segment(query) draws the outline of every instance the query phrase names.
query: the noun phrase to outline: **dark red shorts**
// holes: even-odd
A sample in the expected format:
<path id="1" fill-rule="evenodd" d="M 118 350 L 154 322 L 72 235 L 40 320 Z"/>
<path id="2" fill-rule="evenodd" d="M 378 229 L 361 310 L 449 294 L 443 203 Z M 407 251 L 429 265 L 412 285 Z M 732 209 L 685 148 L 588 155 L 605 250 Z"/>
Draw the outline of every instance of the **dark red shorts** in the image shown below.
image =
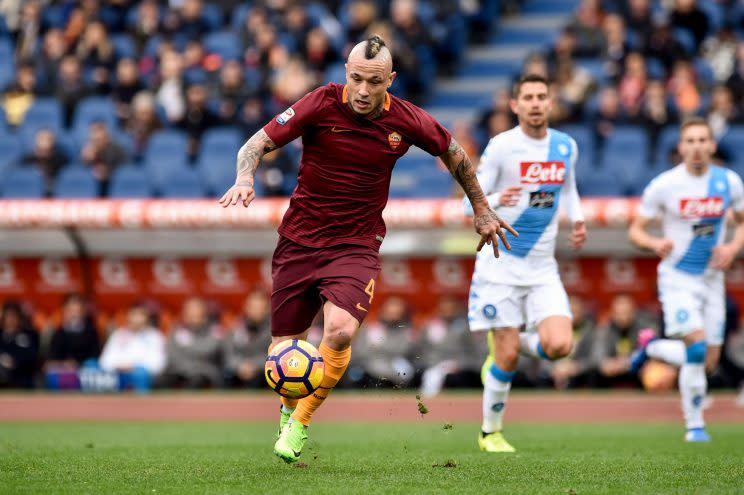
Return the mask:
<path id="1" fill-rule="evenodd" d="M 272 275 L 273 285 L 271 297 L 272 316 L 271 321 L 273 336 L 287 336 L 301 333 L 308 329 L 323 303 L 327 300 L 352 314 L 361 324 L 370 308 L 373 298 L 376 279 L 380 270 L 379 253 L 374 249 L 358 245 L 341 245 L 324 248 L 314 248 L 306 247 L 280 236 L 272 261 Z"/>

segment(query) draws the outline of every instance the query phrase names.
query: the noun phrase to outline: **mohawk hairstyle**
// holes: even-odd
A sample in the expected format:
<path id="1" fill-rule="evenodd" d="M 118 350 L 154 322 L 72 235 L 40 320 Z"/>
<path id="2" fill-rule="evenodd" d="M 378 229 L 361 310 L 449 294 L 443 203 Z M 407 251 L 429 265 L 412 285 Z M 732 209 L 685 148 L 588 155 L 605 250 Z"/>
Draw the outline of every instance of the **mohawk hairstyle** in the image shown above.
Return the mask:
<path id="1" fill-rule="evenodd" d="M 366 59 L 371 59 L 375 58 L 382 48 L 386 46 L 385 41 L 378 35 L 373 35 L 366 40 L 367 42 L 365 50 L 365 55 Z"/>

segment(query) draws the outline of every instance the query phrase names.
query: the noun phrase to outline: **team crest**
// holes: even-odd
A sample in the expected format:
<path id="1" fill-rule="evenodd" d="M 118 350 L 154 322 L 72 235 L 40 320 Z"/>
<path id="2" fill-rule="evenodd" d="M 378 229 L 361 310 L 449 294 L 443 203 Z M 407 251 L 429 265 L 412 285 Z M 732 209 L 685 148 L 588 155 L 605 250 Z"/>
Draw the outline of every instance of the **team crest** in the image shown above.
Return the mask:
<path id="1" fill-rule="evenodd" d="M 402 138 L 400 134 L 396 132 L 391 132 L 388 137 L 388 141 L 390 146 L 393 150 L 397 149 L 400 145 L 402 141 Z"/>
<path id="2" fill-rule="evenodd" d="M 564 144 L 559 144 L 557 148 L 560 155 L 565 157 L 568 156 L 569 152 L 568 146 L 567 146 Z"/>
<path id="3" fill-rule="evenodd" d="M 488 304 L 483 307 L 482 311 L 484 315 L 487 319 L 492 320 L 496 318 L 497 312 L 496 308 L 493 304 Z"/>

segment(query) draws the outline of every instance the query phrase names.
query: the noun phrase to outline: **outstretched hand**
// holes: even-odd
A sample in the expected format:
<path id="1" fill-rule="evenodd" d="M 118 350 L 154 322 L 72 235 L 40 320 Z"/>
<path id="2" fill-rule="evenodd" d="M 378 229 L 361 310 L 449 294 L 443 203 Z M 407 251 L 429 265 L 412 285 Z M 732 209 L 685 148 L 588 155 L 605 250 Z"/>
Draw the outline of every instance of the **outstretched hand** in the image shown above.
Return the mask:
<path id="1" fill-rule="evenodd" d="M 232 186 L 222 197 L 218 202 L 224 207 L 235 205 L 240 201 L 242 201 L 244 207 L 247 207 L 255 197 L 255 192 L 252 184 L 248 182 L 242 182 Z"/>
<path id="2" fill-rule="evenodd" d="M 483 213 L 476 214 L 474 217 L 474 224 L 476 232 L 481 236 L 481 238 L 476 251 L 480 251 L 484 245 L 488 244 L 492 245 L 495 257 L 499 257 L 498 239 L 500 238 L 507 250 L 511 248 L 504 231 L 505 228 L 515 236 L 520 235 L 512 227 L 512 226 L 498 216 L 494 211 L 489 208 Z"/>

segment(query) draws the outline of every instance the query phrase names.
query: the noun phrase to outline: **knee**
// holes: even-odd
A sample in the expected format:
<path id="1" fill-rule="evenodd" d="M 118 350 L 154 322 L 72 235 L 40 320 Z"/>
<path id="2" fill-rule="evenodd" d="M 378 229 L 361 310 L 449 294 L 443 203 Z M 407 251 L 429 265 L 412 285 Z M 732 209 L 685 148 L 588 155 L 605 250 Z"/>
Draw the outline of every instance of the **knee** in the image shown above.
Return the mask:
<path id="1" fill-rule="evenodd" d="M 573 344 L 571 337 L 566 339 L 551 339 L 544 343 L 543 350 L 550 359 L 559 359 L 567 356 L 572 352 Z"/>
<path id="2" fill-rule="evenodd" d="M 349 328 L 345 325 L 334 325 L 333 322 L 327 325 L 324 331 L 323 342 L 331 348 L 335 350 L 339 351 L 350 348 L 354 333 L 353 329 Z"/>
<path id="3" fill-rule="evenodd" d="M 505 371 L 513 371 L 517 366 L 519 355 L 518 349 L 514 348 L 497 348 L 494 358 L 494 362 L 496 363 L 497 367 Z"/>

